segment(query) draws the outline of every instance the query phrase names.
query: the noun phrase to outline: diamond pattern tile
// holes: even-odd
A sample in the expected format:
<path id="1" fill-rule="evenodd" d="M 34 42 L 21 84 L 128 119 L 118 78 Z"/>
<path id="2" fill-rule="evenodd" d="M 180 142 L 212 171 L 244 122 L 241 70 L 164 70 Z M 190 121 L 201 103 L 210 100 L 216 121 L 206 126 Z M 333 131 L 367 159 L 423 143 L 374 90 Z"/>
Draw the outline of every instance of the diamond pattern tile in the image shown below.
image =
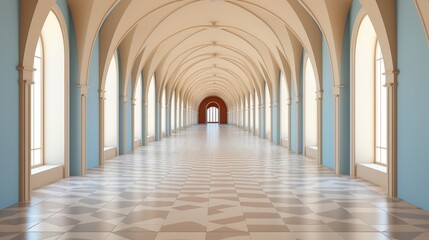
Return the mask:
<path id="1" fill-rule="evenodd" d="M 336 176 L 333 172 L 317 165 L 315 160 L 291 153 L 286 148 L 274 145 L 268 141 L 236 128 L 228 126 L 209 125 L 193 127 L 162 140 L 137 149 L 131 154 L 123 155 L 108 161 L 104 166 L 89 170 L 87 176 L 70 178 L 33 191 L 34 202 L 23 204 L 17 204 L 6 209 L 0 210 L 0 239 L 108 239 L 112 240 L 135 239 L 204 239 L 208 240 L 245 239 L 251 240 L 302 239 L 308 240 L 315 239 L 345 240 L 364 239 L 416 239 L 429 239 L 429 213 L 406 202 L 389 198 L 375 186 L 362 180 Z"/>

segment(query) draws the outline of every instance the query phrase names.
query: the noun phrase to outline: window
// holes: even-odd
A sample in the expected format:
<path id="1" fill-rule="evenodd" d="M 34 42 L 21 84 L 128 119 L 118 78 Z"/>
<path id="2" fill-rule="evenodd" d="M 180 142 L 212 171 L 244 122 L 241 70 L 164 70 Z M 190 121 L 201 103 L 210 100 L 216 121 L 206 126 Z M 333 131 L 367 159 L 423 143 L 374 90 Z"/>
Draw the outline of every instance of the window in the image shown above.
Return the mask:
<path id="1" fill-rule="evenodd" d="M 107 74 L 105 86 L 105 96 L 104 127 L 104 147 L 113 148 L 117 148 L 119 139 L 118 136 L 119 118 L 119 114 L 118 105 L 119 99 L 118 80 L 119 82 L 117 60 L 116 55 L 112 57 Z"/>
<path id="2" fill-rule="evenodd" d="M 287 90 L 287 87 L 286 78 L 283 72 L 281 72 L 280 81 L 280 91 L 281 103 L 280 101 L 281 107 L 281 139 L 288 139 L 289 121 L 289 107 L 288 102 L 289 94 Z"/>
<path id="3" fill-rule="evenodd" d="M 143 102 L 142 95 L 142 78 L 140 74 L 138 80 L 135 92 L 135 97 L 134 116 L 134 138 L 137 139 L 142 140 L 142 124 L 143 126 L 142 117 Z"/>
<path id="4" fill-rule="evenodd" d="M 165 88 L 163 88 L 162 95 L 162 102 L 161 119 L 161 125 L 162 123 L 161 129 L 162 135 L 165 136 L 166 132 L 166 95 Z"/>
<path id="5" fill-rule="evenodd" d="M 209 107 L 207 110 L 206 119 L 207 117 L 207 123 L 219 123 L 219 109 L 216 107 Z"/>
<path id="6" fill-rule="evenodd" d="M 33 73 L 33 83 L 31 90 L 31 156 L 31 165 L 33 168 L 43 165 L 44 153 L 43 149 L 44 115 L 44 73 L 43 69 L 44 65 L 44 61 L 43 56 L 44 52 L 43 46 L 43 42 L 41 37 L 39 37 L 35 53 L 34 60 L 34 66 L 35 70 Z"/>
<path id="7" fill-rule="evenodd" d="M 52 10 L 46 18 L 35 49 L 33 63 L 34 70 L 33 75 L 33 83 L 31 87 L 30 119 L 31 128 L 30 137 L 30 166 L 34 168 L 44 165 L 63 165 L 67 161 L 66 146 L 67 132 L 68 134 L 66 123 L 68 108 L 66 87 L 68 83 L 66 56 L 66 48 L 63 33 L 63 29 L 58 17 Z"/>
<path id="8" fill-rule="evenodd" d="M 375 119 L 376 133 L 376 142 L 375 147 L 376 149 L 375 154 L 376 152 L 375 163 L 387 165 L 387 101 L 387 90 L 385 86 L 384 88 L 386 78 L 384 74 L 385 72 L 385 68 L 384 61 L 379 42 L 377 41 L 375 49 L 375 99 L 376 99 L 375 103 L 376 115 Z"/>
<path id="9" fill-rule="evenodd" d="M 251 96 L 250 99 L 250 114 L 249 125 L 250 131 L 253 131 L 254 125 L 254 119 L 255 107 L 253 102 L 253 98 Z"/>
<path id="10" fill-rule="evenodd" d="M 304 118 L 305 146 L 307 150 L 310 146 L 313 150 L 317 145 L 317 108 L 316 93 L 317 89 L 316 84 L 316 80 L 313 67 L 311 61 L 307 56 L 305 63 L 304 78 Z"/>
<path id="11" fill-rule="evenodd" d="M 156 99 L 155 90 L 156 92 L 155 85 L 155 75 L 152 75 L 152 77 L 149 84 L 147 97 L 148 99 L 148 129 L 147 136 L 155 136 L 155 130 L 156 124 L 155 126 L 156 114 Z"/>
<path id="12" fill-rule="evenodd" d="M 265 130 L 266 138 L 271 139 L 271 98 L 270 93 L 268 88 L 268 84 L 265 84 Z"/>
<path id="13" fill-rule="evenodd" d="M 259 135 L 259 129 L 260 113 L 260 105 L 258 96 L 256 90 L 255 91 L 255 133 Z"/>
<path id="14" fill-rule="evenodd" d="M 175 108 L 176 110 L 175 106 L 176 102 L 175 104 L 175 94 L 173 91 L 172 97 L 170 109 L 170 128 L 173 133 L 175 129 L 175 113 L 176 115 Z"/>

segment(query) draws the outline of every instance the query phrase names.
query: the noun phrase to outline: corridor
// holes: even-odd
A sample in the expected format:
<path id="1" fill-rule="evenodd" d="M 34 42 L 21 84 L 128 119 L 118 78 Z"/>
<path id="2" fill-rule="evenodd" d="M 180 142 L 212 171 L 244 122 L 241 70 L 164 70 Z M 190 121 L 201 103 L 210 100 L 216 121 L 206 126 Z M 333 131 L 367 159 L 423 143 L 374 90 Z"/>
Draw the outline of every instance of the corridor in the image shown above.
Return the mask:
<path id="1" fill-rule="evenodd" d="M 14 206 L 0 211 L 0 239 L 107 239 L 111 240 L 130 239 L 158 240 L 175 239 L 237 240 L 314 239 L 366 239 L 429 239 L 429 213 L 402 201 L 397 201 L 387 198 L 373 185 L 361 180 L 335 176 L 330 170 L 318 166 L 315 160 L 289 153 L 287 149 L 273 144 L 235 127 L 210 124 L 192 127 L 173 136 L 137 149 L 134 153 L 120 156 L 107 162 L 105 166 L 89 170 L 87 176 L 70 178 L 34 191 L 33 190 L 31 204 Z"/>

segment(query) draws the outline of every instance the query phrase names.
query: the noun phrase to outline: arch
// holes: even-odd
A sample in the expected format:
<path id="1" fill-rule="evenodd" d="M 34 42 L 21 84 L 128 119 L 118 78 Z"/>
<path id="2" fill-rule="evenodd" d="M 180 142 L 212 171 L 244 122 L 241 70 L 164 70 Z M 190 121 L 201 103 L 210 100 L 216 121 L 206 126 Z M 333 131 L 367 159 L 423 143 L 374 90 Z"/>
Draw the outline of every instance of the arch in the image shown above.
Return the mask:
<path id="1" fill-rule="evenodd" d="M 272 99 L 270 91 L 269 85 L 270 84 L 266 83 L 265 88 L 265 93 L 264 98 L 265 96 L 264 103 L 264 110 L 265 108 L 264 115 L 264 122 L 265 126 L 264 128 L 265 132 L 265 136 L 264 137 L 271 140 L 272 134 L 271 132 L 272 128 Z"/>
<path id="2" fill-rule="evenodd" d="M 198 119 L 198 123 L 201 124 L 205 124 L 206 122 L 206 109 L 209 104 L 215 104 L 220 107 L 219 108 L 219 123 L 222 124 L 226 124 L 228 123 L 227 112 L 228 110 L 226 105 L 223 99 L 220 98 L 215 96 L 211 96 L 206 98 L 200 103 L 198 108 L 199 110 Z"/>
<path id="3" fill-rule="evenodd" d="M 69 176 L 69 119 L 68 115 L 69 109 L 68 105 L 69 67 L 69 49 L 67 25 L 59 7 L 53 1 L 46 1 L 31 8 L 21 9 L 20 65 L 18 69 L 20 78 L 20 142 L 19 195 L 20 201 L 29 201 L 31 196 L 31 189 L 37 188 L 49 183 L 52 179 L 46 178 L 45 174 L 49 174 L 56 170 L 56 175 L 62 178 Z M 53 165 L 49 170 L 36 175 L 32 175 L 32 159 L 36 157 L 32 150 L 35 142 L 30 140 L 36 135 L 40 136 L 40 142 L 39 165 Z M 40 102 L 30 96 L 35 95 L 37 90 Z M 21 14 L 29 14 L 28 11 L 33 11 L 38 14 L 31 13 L 32 18 Z M 37 116 L 39 125 L 34 125 Z M 36 50 L 39 58 L 35 62 Z M 48 124 L 49 128 L 42 128 Z"/>
<path id="4" fill-rule="evenodd" d="M 160 137 L 165 137 L 167 134 L 167 118 L 166 120 L 167 115 L 166 110 L 166 92 L 165 87 L 162 88 L 161 97 L 161 134 L 162 136 Z"/>
<path id="5" fill-rule="evenodd" d="M 136 147 L 142 145 L 143 141 L 143 102 L 144 104 L 143 97 L 143 82 L 141 74 L 137 80 L 137 84 L 134 92 L 133 103 L 133 127 L 134 125 L 133 132 L 134 132 L 133 139 L 133 147 Z"/>
<path id="6" fill-rule="evenodd" d="M 291 102 L 290 95 L 288 88 L 286 76 L 283 72 L 281 72 L 280 77 L 280 123 L 281 121 L 280 128 L 280 132 L 281 136 L 280 137 L 281 145 L 285 146 L 289 148 L 290 148 L 290 135 L 289 137 L 290 131 L 290 115 L 291 117 L 290 110 L 290 106 Z"/>
<path id="7" fill-rule="evenodd" d="M 304 140 L 304 154 L 313 158 L 317 158 L 318 144 L 318 137 L 317 139 L 318 131 L 318 109 L 317 99 L 316 92 L 317 94 L 316 78 L 314 74 L 313 66 L 309 58 L 307 56 L 304 61 L 303 76 L 303 82 L 304 104 Z"/>
<path id="8" fill-rule="evenodd" d="M 206 123 L 219 123 L 220 117 L 219 119 L 220 110 L 219 112 L 220 107 L 218 103 L 214 101 L 210 101 L 206 106 Z"/>
<path id="9" fill-rule="evenodd" d="M 156 126 L 156 104 L 156 77 L 154 73 L 150 79 L 148 86 L 146 90 L 147 114 L 147 120 L 146 118 L 147 126 L 147 135 L 148 141 L 146 142 L 150 142 L 155 140 Z"/>
<path id="10" fill-rule="evenodd" d="M 119 145 L 119 67 L 118 58 L 117 54 L 114 54 L 110 62 L 108 72 L 104 89 L 103 108 L 104 109 L 103 114 L 99 118 L 100 126 L 103 126 L 103 130 L 102 139 L 100 139 L 100 146 L 103 150 L 102 153 L 103 161 L 114 158 L 120 152 L 118 151 Z"/>
<path id="11" fill-rule="evenodd" d="M 392 131 L 392 123 L 396 122 L 396 114 L 393 113 L 396 100 L 396 95 L 392 86 L 388 84 L 389 79 L 388 68 L 388 61 L 384 61 L 383 43 L 380 38 L 371 18 L 363 8 L 357 16 L 352 35 L 351 52 L 351 146 L 351 175 L 362 177 L 381 186 L 393 197 L 396 193 L 396 154 L 391 154 L 395 151 L 393 143 L 394 141 L 392 134 L 397 131 Z M 372 164 L 377 163 L 377 153 L 383 151 L 387 158 L 386 169 L 382 171 L 374 171 Z M 379 114 L 383 112 L 383 120 L 380 121 Z M 379 136 L 378 131 L 384 129 L 383 134 Z M 380 150 L 381 145 L 386 150 Z M 384 144 L 378 140 L 383 139 Z M 383 169 L 381 166 L 376 169 Z M 374 94 L 367 94 L 371 92 Z"/>

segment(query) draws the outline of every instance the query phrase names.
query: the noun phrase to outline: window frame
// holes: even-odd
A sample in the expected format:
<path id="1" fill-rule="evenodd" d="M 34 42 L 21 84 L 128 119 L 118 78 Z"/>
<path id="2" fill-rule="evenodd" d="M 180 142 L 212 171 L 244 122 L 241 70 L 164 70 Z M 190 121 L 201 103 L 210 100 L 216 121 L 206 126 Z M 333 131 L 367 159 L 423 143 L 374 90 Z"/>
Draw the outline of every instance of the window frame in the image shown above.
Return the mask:
<path id="1" fill-rule="evenodd" d="M 42 35 L 39 35 L 38 43 L 35 51 L 34 60 L 37 58 L 40 60 L 40 85 L 41 83 L 40 90 L 40 148 L 33 148 L 31 143 L 30 149 L 31 157 L 31 161 L 30 161 L 32 169 L 46 165 L 45 164 L 45 144 L 44 140 L 45 122 L 45 107 L 44 109 L 45 103 L 45 73 L 44 69 L 45 65 L 45 60 L 44 43 Z M 31 92 L 31 107 L 34 111 L 34 94 L 36 85 L 33 80 Z M 31 115 L 31 139 L 33 143 L 34 139 L 34 115 L 32 110 Z M 40 150 L 40 157 L 41 161 L 37 164 L 34 164 L 34 151 Z M 36 56 L 36 51 L 38 46 L 40 46 L 40 52 L 40 56 Z M 33 63 L 34 66 L 34 61 Z M 40 41 L 40 45 L 39 44 Z"/>
<path id="2" fill-rule="evenodd" d="M 387 103 L 388 99 L 382 99 L 381 93 L 383 88 L 385 87 L 385 82 L 383 85 L 383 79 L 380 79 L 380 85 L 378 81 L 378 77 L 382 77 L 385 76 L 385 72 L 379 71 L 378 68 L 379 63 L 384 65 L 384 57 L 381 51 L 381 47 L 378 37 L 374 46 L 374 125 L 375 129 L 374 134 L 374 163 L 379 165 L 386 166 L 388 165 L 387 152 L 386 155 L 386 159 L 385 163 L 381 158 L 381 153 L 377 155 L 377 150 L 383 150 L 388 151 L 388 146 L 384 147 L 381 146 L 382 141 L 381 138 L 383 138 L 382 132 L 382 128 L 386 128 L 386 135 L 387 133 L 387 122 L 384 122 L 384 125 L 382 126 L 383 121 L 376 116 L 381 115 L 384 110 L 388 111 L 387 110 Z M 377 136 L 379 136 L 380 140 L 378 143 Z M 380 52 L 380 58 L 378 55 L 378 49 Z M 380 90 L 377 92 L 379 84 Z M 377 111 L 380 107 L 380 113 Z M 380 98 L 380 102 L 378 102 L 378 98 Z M 385 136 L 385 137 L 387 141 L 387 136 Z M 385 105 L 383 109 L 381 108 Z M 379 122 L 380 126 L 378 127 Z M 387 98 L 387 92 L 386 95 Z"/>

